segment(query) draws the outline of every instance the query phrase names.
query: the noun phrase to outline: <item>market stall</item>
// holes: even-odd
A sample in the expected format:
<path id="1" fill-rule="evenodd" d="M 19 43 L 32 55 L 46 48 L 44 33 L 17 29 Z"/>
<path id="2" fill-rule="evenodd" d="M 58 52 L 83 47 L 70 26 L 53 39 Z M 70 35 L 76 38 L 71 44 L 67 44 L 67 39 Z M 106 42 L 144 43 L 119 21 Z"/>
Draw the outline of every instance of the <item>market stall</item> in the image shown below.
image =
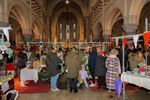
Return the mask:
<path id="1" fill-rule="evenodd" d="M 142 87 L 146 89 L 150 90 L 150 85 L 147 83 L 150 83 L 150 76 L 148 75 L 141 77 L 141 75 L 137 73 L 137 74 L 130 73 L 124 72 L 123 74 L 122 72 L 121 79 L 122 81 L 132 84 L 136 85 L 140 87 Z"/>
<path id="2" fill-rule="evenodd" d="M 148 46 L 150 36 L 150 32 L 149 31 L 145 32 L 142 34 L 129 35 L 117 37 L 113 37 L 110 39 L 115 39 L 117 45 L 118 43 L 118 39 L 122 39 L 122 59 L 123 67 L 122 65 L 123 71 L 123 72 L 121 76 L 121 79 L 123 82 L 123 100 L 126 100 L 125 88 L 125 84 L 124 82 L 128 82 L 139 86 L 144 87 L 148 89 L 149 89 L 149 86 L 146 86 L 144 81 L 143 84 L 141 81 L 147 80 L 146 81 L 150 79 L 148 78 L 150 77 L 145 77 L 146 74 L 145 74 L 141 76 L 139 72 L 140 72 L 140 69 L 136 69 L 139 71 L 136 71 L 132 73 L 133 72 L 126 73 L 125 70 L 125 57 L 124 59 L 125 54 L 125 50 L 127 43 L 127 39 L 133 39 L 133 41 L 136 49 L 137 45 L 137 44 L 139 37 L 139 36 L 143 36 L 144 40 L 144 44 L 146 48 L 146 51 L 149 47 L 149 44 Z M 146 65 L 147 63 L 147 55 L 146 57 Z M 139 67 L 143 67 L 142 69 L 145 67 L 147 66 L 141 66 Z M 145 73 L 145 68 L 144 70 L 141 71 Z M 134 80 L 130 80 L 132 79 L 134 79 L 132 78 L 136 79 L 136 81 Z M 136 82 L 137 81 L 138 81 L 138 83 Z M 149 76 L 149 74 L 147 75 Z"/>

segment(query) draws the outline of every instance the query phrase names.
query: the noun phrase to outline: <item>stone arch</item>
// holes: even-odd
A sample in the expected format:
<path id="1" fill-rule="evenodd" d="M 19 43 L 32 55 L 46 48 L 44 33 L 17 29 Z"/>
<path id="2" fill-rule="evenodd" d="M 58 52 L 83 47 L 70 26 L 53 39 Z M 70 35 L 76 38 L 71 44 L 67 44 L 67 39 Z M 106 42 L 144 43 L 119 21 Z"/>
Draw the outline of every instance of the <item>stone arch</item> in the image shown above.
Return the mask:
<path id="1" fill-rule="evenodd" d="M 34 40 L 40 40 L 42 37 L 41 38 L 42 34 L 41 36 L 42 33 L 41 32 L 38 24 L 37 21 L 34 21 L 32 25 L 32 31 L 34 36 Z"/>
<path id="2" fill-rule="evenodd" d="M 123 19 L 123 15 L 122 11 L 118 8 L 114 8 L 113 10 L 112 8 L 111 14 L 108 14 L 112 16 L 109 16 L 108 20 L 105 24 L 105 28 L 107 31 L 108 32 L 104 34 L 109 35 L 111 35 L 113 27 L 114 24 L 121 19 Z"/>
<path id="3" fill-rule="evenodd" d="M 22 29 L 20 23 L 16 20 L 15 15 L 14 17 L 11 13 L 11 16 L 10 14 L 8 19 L 9 23 L 11 26 L 13 30 L 10 31 L 10 35 L 9 36 L 11 44 L 12 45 L 14 46 L 12 47 L 16 47 L 20 46 L 20 42 L 23 42 Z"/>
<path id="4" fill-rule="evenodd" d="M 27 30 L 29 30 L 28 27 L 29 26 L 28 17 L 29 19 L 28 15 L 27 11 L 28 11 L 25 5 L 21 2 L 14 1 L 10 3 L 8 11 L 9 15 L 12 13 L 16 18 L 16 19 L 19 23 L 20 24 L 22 29 L 22 33 L 24 34 L 30 31 Z"/>
<path id="5" fill-rule="evenodd" d="M 139 19 L 138 31 L 139 33 L 143 33 L 145 30 L 146 32 L 145 27 L 146 27 L 145 24 L 145 18 L 148 18 L 148 21 L 150 21 L 150 8 L 149 10 L 150 6 L 150 1 L 146 3 L 143 7 L 140 14 Z M 149 30 L 150 30 L 149 24 L 148 26 Z"/>
<path id="6" fill-rule="evenodd" d="M 102 37 L 103 31 L 103 27 L 101 23 L 99 21 L 96 25 L 95 32 L 93 33 L 94 37 L 93 35 L 94 39 L 94 41 L 103 41 L 103 35 Z"/>
<path id="7" fill-rule="evenodd" d="M 28 22 L 28 18 L 27 15 L 23 12 L 25 12 L 25 10 L 22 6 L 21 1 L 20 3 L 14 2 L 13 2 L 9 5 L 8 14 L 8 20 L 11 25 L 11 26 L 13 29 L 11 32 L 10 36 L 10 40 L 14 43 L 14 47 L 16 44 L 16 46 L 20 46 L 20 42 L 24 42 L 23 33 L 24 35 L 27 31 L 28 33 L 28 29 L 27 26 L 29 26 L 27 20 Z"/>
<path id="8" fill-rule="evenodd" d="M 131 3 L 131 7 L 129 11 L 130 11 L 129 14 L 128 23 L 134 24 L 138 25 L 139 23 L 140 16 L 142 9 L 143 8 L 145 4 L 147 4 L 150 0 L 131 0 L 132 2 Z"/>

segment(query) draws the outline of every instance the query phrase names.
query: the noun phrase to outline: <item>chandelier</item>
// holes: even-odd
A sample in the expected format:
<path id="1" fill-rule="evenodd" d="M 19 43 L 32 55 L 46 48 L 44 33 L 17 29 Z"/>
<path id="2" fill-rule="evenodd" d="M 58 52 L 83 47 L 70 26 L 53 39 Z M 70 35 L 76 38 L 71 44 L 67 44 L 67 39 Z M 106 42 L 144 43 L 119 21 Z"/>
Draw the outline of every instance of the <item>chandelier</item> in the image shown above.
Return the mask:
<path id="1" fill-rule="evenodd" d="M 9 30 L 12 28 L 10 27 L 0 27 L 0 60 L 4 59 L 3 58 L 3 54 L 8 54 L 8 58 L 10 58 L 12 55 L 13 51 L 10 47 L 9 36 Z M 6 38 L 5 39 L 5 37 L 6 37 Z"/>

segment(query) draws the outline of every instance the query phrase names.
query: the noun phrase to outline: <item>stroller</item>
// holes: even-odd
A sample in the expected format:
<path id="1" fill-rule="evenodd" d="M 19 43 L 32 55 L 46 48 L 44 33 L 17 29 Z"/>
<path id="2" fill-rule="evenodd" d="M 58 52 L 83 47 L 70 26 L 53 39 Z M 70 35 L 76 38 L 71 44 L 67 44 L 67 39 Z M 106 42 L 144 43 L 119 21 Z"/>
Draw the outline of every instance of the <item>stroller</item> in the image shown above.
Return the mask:
<path id="1" fill-rule="evenodd" d="M 5 100 L 17 100 L 18 96 L 18 91 L 14 90 L 11 90 L 7 92 L 5 96 Z"/>

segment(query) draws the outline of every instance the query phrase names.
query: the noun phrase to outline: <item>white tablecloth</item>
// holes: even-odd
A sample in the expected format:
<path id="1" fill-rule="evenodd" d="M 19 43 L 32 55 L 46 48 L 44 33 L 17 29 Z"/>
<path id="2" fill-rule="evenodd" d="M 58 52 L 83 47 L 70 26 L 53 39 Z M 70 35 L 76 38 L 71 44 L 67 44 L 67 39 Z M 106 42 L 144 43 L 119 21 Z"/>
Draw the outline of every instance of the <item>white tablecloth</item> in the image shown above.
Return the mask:
<path id="1" fill-rule="evenodd" d="M 38 75 L 38 69 L 31 69 L 25 68 L 21 70 L 20 78 L 21 82 L 20 82 L 22 87 L 23 85 L 24 87 L 24 82 L 27 80 L 34 80 L 35 84 L 37 82 L 39 78 Z"/>
<path id="2" fill-rule="evenodd" d="M 150 90 L 150 78 L 145 77 L 141 77 L 141 76 L 137 74 L 138 75 L 132 74 L 123 73 L 121 76 L 121 80 L 125 82 L 126 82 L 139 86 L 147 89 Z"/>

